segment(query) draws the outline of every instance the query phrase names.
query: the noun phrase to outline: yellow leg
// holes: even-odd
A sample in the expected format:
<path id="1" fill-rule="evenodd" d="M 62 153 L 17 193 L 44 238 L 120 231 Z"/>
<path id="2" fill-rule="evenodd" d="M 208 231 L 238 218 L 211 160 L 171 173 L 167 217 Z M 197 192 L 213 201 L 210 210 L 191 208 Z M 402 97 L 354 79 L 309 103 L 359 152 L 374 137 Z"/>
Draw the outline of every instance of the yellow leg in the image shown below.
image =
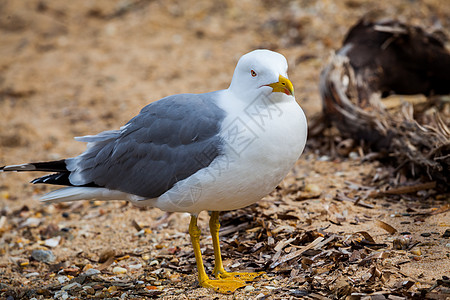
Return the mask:
<path id="1" fill-rule="evenodd" d="M 211 215 L 209 225 L 212 238 L 214 251 L 215 261 L 214 273 L 215 277 L 221 279 L 228 278 L 232 278 L 241 280 L 246 281 L 251 281 L 265 273 L 263 272 L 253 272 L 249 273 L 245 272 L 228 272 L 224 270 L 221 254 L 219 239 L 219 231 L 220 227 L 219 218 L 219 211 L 214 211 Z"/>
<path id="2" fill-rule="evenodd" d="M 197 217 L 192 214 L 189 229 L 189 233 L 191 237 L 191 241 L 193 246 L 198 272 L 198 278 L 200 286 L 208 288 L 211 288 L 220 293 L 227 294 L 233 293 L 237 289 L 241 287 L 245 286 L 245 282 L 231 278 L 227 279 L 219 279 L 213 280 L 209 279 L 205 271 L 202 258 L 200 247 L 200 236 L 201 232 L 197 225 Z"/>

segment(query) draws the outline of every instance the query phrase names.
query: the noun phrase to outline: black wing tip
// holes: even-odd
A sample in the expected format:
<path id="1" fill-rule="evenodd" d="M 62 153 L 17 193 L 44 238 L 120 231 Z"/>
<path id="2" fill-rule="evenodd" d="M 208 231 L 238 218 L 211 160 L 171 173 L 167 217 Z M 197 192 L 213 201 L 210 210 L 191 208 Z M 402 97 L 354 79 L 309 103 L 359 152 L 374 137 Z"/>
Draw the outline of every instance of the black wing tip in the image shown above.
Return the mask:
<path id="1" fill-rule="evenodd" d="M 33 165 L 36 169 L 36 171 L 58 172 L 67 172 L 66 159 L 61 160 L 44 162 L 30 163 L 30 165 Z"/>
<path id="2" fill-rule="evenodd" d="M 51 174 L 36 178 L 31 181 L 32 184 L 36 184 L 40 183 L 47 184 L 52 184 L 59 185 L 72 186 L 72 185 L 69 180 L 69 177 L 70 173 L 66 172 L 61 172 L 59 173 Z"/>
<path id="3" fill-rule="evenodd" d="M 102 187 L 92 182 L 87 184 L 81 185 L 75 185 L 70 182 L 69 177 L 70 173 L 68 172 L 59 172 L 61 173 L 56 173 L 47 175 L 33 179 L 30 183 L 35 184 L 49 184 L 67 186 L 91 187 Z"/>

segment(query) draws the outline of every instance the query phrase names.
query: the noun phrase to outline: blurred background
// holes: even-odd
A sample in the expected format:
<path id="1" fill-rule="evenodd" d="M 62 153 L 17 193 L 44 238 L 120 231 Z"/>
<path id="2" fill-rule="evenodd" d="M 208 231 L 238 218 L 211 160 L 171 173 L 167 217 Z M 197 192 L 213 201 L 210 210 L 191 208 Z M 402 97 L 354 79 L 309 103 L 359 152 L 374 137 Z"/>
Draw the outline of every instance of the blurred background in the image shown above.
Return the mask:
<path id="1" fill-rule="evenodd" d="M 153 1 L 149 0 L 61 1 L 30 0 L 26 1 L 0 0 L 0 164 L 53 159 L 76 155 L 86 146 L 73 141 L 72 136 L 92 134 L 109 129 L 116 129 L 127 121 L 149 102 L 177 93 L 200 93 L 227 88 L 237 61 L 241 55 L 257 48 L 266 48 L 283 53 L 289 61 L 289 75 L 296 89 L 296 98 L 309 117 L 320 110 L 321 102 L 318 87 L 319 73 L 331 52 L 339 48 L 347 30 L 363 16 L 369 13 L 382 18 L 395 18 L 411 24 L 440 28 L 448 32 L 450 28 L 450 6 L 447 1 L 439 0 L 416 1 L 412 0 L 378 1 L 351 0 L 343 1 L 316 1 L 310 0 L 288 1 Z"/>

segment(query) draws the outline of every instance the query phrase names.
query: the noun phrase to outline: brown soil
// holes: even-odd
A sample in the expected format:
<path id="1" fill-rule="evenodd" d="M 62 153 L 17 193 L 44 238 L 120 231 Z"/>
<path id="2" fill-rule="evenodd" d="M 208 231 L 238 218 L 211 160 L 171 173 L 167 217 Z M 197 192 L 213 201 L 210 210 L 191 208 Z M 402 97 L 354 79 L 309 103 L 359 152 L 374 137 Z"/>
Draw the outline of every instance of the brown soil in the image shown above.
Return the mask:
<path id="1" fill-rule="evenodd" d="M 256 48 L 267 48 L 283 53 L 289 61 L 289 75 L 296 89 L 296 98 L 309 118 L 320 111 L 321 101 L 317 85 L 320 71 L 331 51 L 339 48 L 347 29 L 366 13 L 376 10 L 380 16 L 395 17 L 412 24 L 428 26 L 440 24 L 445 32 L 450 32 L 450 5 L 441 0 L 413 1 L 252 1 L 14 1 L 2 0 L 0 6 L 0 165 L 59 159 L 76 155 L 84 150 L 85 144 L 73 141 L 73 137 L 119 128 L 148 103 L 171 94 L 208 92 L 228 87 L 238 57 Z M 114 250 L 116 262 L 105 269 L 100 278 L 109 281 L 96 290 L 98 297 L 146 297 L 159 295 L 164 298 L 278 298 L 297 297 L 303 284 L 312 284 L 299 279 L 305 271 L 294 274 L 288 272 L 289 265 L 271 269 L 266 266 L 271 260 L 277 242 L 308 232 L 335 234 L 342 240 L 364 230 L 389 253 L 387 258 L 350 273 L 324 273 L 314 280 L 326 282 L 328 276 L 365 279 L 364 272 L 371 275 L 373 265 L 392 276 L 388 281 L 379 280 L 375 288 L 370 281 L 371 291 L 355 285 L 354 292 L 366 293 L 394 291 L 397 282 L 410 281 L 415 284 L 404 292 L 405 297 L 431 287 L 440 279 L 441 291 L 432 295 L 450 293 L 444 286 L 450 271 L 450 240 L 442 236 L 450 226 L 449 200 L 447 196 L 426 192 L 394 197 L 366 197 L 366 208 L 341 199 L 340 192 L 352 197 L 362 195 L 376 173 L 383 172 L 383 166 L 375 162 L 362 162 L 359 156 L 329 159 L 310 144 L 294 170 L 276 191 L 248 209 L 223 215 L 226 225 L 237 226 L 230 220 L 253 214 L 249 227 L 239 228 L 223 238 L 225 264 L 235 270 L 236 259 L 245 267 L 262 268 L 268 273 L 264 278 L 231 296 L 223 296 L 198 286 L 187 230 L 189 215 L 175 214 L 163 225 L 153 226 L 164 213 L 155 209 L 139 209 L 121 202 L 102 203 L 86 202 L 64 205 L 41 206 L 36 196 L 50 190 L 49 186 L 34 186 L 27 183 L 35 174 L 0 173 L 0 296 L 48 298 L 63 287 L 58 280 L 77 278 L 87 263 L 99 269 L 98 257 L 107 250 Z M 253 246 L 261 240 L 264 244 L 260 257 L 265 263 L 245 264 L 245 254 L 240 254 L 235 241 L 252 232 L 251 226 L 260 221 L 266 226 L 267 239 L 252 237 L 248 243 Z M 29 259 L 33 249 L 48 249 L 42 244 L 52 236 L 61 236 L 59 244 L 51 249 L 57 259 L 51 265 Z M 212 270 L 211 241 L 207 231 L 207 216 L 204 212 L 200 217 L 208 273 Z M 413 249 L 393 250 L 393 240 L 410 234 Z M 331 287 L 328 294 L 322 286 L 308 292 L 311 298 L 338 296 Z M 377 225 L 376 219 L 394 226 L 398 232 L 391 235 Z M 126 275 L 113 275 L 114 264 L 127 268 Z M 140 235 L 132 224 L 133 219 L 147 231 Z M 22 224 L 31 218 L 39 218 L 38 224 L 29 226 Z M 296 245 L 285 248 L 282 256 L 296 250 Z M 73 292 L 71 296 L 83 298 L 90 294 Z M 279 236 L 267 232 L 283 227 Z M 140 283 L 142 294 L 132 294 Z M 128 266 L 142 264 L 141 268 L 133 269 Z M 169 269 L 163 262 L 179 267 Z M 137 284 L 133 289 L 125 287 L 130 283 Z M 301 264 L 298 257 L 292 266 Z M 276 218 L 288 214 L 295 217 Z"/>

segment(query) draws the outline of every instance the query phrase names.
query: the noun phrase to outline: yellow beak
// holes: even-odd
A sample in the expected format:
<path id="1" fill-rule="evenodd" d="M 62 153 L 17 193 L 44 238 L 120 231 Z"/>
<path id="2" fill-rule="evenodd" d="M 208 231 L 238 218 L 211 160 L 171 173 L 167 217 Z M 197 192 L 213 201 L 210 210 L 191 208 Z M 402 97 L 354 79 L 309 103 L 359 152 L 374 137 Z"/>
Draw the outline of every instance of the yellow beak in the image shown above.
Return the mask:
<path id="1" fill-rule="evenodd" d="M 279 81 L 271 84 L 266 85 L 269 86 L 273 88 L 273 92 L 281 92 L 287 94 L 285 95 L 290 95 L 294 96 L 294 88 L 290 80 L 280 75 L 279 76 Z"/>

